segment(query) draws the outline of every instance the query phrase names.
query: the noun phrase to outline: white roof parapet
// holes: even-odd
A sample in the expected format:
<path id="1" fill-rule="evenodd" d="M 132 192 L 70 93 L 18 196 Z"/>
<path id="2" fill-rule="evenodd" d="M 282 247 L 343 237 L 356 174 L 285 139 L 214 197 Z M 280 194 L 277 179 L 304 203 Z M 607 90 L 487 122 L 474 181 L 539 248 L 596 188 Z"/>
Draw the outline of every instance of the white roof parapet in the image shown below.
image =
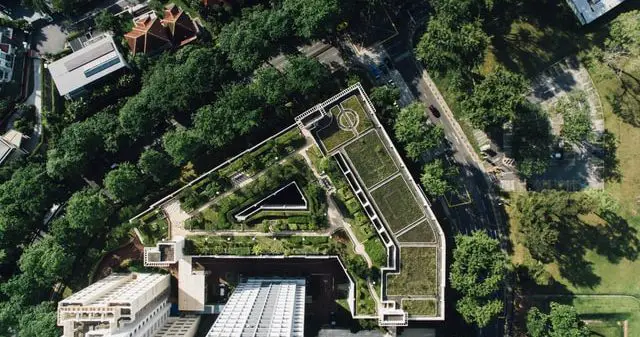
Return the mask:
<path id="1" fill-rule="evenodd" d="M 247 336 L 261 336 L 302 337 L 304 333 L 305 285 L 305 279 L 266 279 L 250 278 L 245 282 L 239 284 L 210 330 L 206 337 Z"/>
<path id="2" fill-rule="evenodd" d="M 184 311 L 193 311 L 200 312 L 204 310 L 206 298 L 206 292 L 205 271 L 201 271 L 193 270 L 192 260 L 192 256 L 184 256 L 178 263 L 178 302 L 179 310 Z"/>
<path id="3" fill-rule="evenodd" d="M 60 95 L 69 97 L 80 91 L 87 85 L 128 65 L 120 53 L 111 35 L 105 34 L 91 40 L 95 43 L 88 44 L 83 48 L 71 54 L 49 64 L 48 68 L 55 83 Z"/>

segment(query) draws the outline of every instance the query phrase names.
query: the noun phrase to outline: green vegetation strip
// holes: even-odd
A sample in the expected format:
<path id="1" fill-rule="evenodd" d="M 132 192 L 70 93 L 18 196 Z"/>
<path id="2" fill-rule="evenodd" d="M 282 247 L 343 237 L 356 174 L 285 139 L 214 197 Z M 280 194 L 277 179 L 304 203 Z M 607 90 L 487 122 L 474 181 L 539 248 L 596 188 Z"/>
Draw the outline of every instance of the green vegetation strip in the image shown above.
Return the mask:
<path id="1" fill-rule="evenodd" d="M 437 248 L 433 247 L 402 247 L 400 250 L 401 259 L 400 274 L 387 276 L 387 295 L 410 296 L 408 295 L 425 296 L 435 295 L 437 292 Z"/>
<path id="2" fill-rule="evenodd" d="M 396 238 L 401 242 L 424 243 L 428 243 L 435 242 L 435 236 L 434 231 L 429 224 L 428 220 L 424 220 L 411 229 Z"/>
<path id="3" fill-rule="evenodd" d="M 437 316 L 437 300 L 402 300 L 402 308 L 409 313 L 410 316 L 414 315 L 417 316 Z"/>
<path id="4" fill-rule="evenodd" d="M 356 129 L 360 134 L 373 126 L 373 125 L 358 95 L 353 95 L 341 102 L 341 106 L 345 109 L 351 110 L 357 113 L 359 121 L 358 125 L 357 125 Z"/>
<path id="5" fill-rule="evenodd" d="M 398 170 L 396 165 L 377 133 L 375 131 L 366 134 L 344 148 L 355 169 L 363 181 L 366 187 L 370 187 L 389 177 Z"/>
<path id="6" fill-rule="evenodd" d="M 393 232 L 399 231 L 424 216 L 424 212 L 421 206 L 417 202 L 412 191 L 401 175 L 399 175 L 373 191 L 371 194 L 382 215 Z"/>

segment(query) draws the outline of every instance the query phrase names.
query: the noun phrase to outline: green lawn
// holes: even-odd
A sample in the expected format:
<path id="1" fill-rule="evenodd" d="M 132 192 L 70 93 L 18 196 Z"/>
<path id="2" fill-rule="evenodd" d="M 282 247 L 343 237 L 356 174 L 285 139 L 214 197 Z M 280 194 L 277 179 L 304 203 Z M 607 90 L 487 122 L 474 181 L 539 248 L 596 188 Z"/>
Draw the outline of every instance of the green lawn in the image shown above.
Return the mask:
<path id="1" fill-rule="evenodd" d="M 438 285 L 437 276 L 437 248 L 433 247 L 402 247 L 400 250 L 401 263 L 400 270 L 400 274 L 387 276 L 387 295 L 418 295 L 427 296 L 436 294 Z"/>
<path id="2" fill-rule="evenodd" d="M 624 337 L 624 332 L 623 327 L 617 322 L 603 321 L 605 322 L 591 322 L 587 325 L 590 331 L 592 332 L 591 337 Z"/>
<path id="3" fill-rule="evenodd" d="M 360 177 L 363 181 L 366 187 L 370 187 L 389 177 L 398 170 L 394 161 L 376 132 L 375 131 L 366 134 L 344 148 L 355 169 Z"/>
<path id="4" fill-rule="evenodd" d="M 361 133 L 372 127 L 373 125 L 358 95 L 353 95 L 348 98 L 342 101 L 341 105 L 344 109 L 348 109 L 354 111 L 358 116 L 359 122 L 356 128 L 357 132 Z"/>
<path id="5" fill-rule="evenodd" d="M 426 242 L 428 243 L 435 242 L 435 236 L 434 231 L 429 224 L 428 220 L 424 220 L 417 225 L 413 228 L 396 238 L 401 242 Z"/>
<path id="6" fill-rule="evenodd" d="M 347 142 L 355 137 L 355 135 L 353 132 L 340 129 L 337 122 L 337 116 L 333 116 L 329 125 L 326 127 L 318 131 L 317 134 L 321 141 L 326 151 L 330 152 Z"/>
<path id="7" fill-rule="evenodd" d="M 424 212 L 422 207 L 415 198 L 413 193 L 401 175 L 399 175 L 371 192 L 374 202 L 378 207 L 392 231 L 396 232 L 404 228 L 424 216 Z"/>
<path id="8" fill-rule="evenodd" d="M 437 316 L 437 300 L 402 300 L 402 308 L 410 314 L 408 315 L 429 316 Z"/>
<path id="9" fill-rule="evenodd" d="M 379 268 L 387 265 L 387 252 L 386 248 L 380 239 L 376 235 L 369 238 L 364 244 L 365 250 L 371 259 L 374 265 Z"/>

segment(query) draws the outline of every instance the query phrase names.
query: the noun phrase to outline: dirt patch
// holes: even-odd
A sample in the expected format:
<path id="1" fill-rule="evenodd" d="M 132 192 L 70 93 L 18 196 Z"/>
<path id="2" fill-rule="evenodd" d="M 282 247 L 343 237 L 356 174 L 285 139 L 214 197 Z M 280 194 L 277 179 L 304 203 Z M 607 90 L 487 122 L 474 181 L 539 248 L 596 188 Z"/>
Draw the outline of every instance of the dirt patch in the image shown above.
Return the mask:
<path id="1" fill-rule="evenodd" d="M 130 242 L 106 254 L 105 255 L 99 264 L 93 277 L 93 281 L 99 280 L 109 275 L 120 266 L 122 262 L 126 260 L 137 261 L 142 261 L 143 257 L 144 247 L 137 237 L 135 235 L 130 241 Z"/>

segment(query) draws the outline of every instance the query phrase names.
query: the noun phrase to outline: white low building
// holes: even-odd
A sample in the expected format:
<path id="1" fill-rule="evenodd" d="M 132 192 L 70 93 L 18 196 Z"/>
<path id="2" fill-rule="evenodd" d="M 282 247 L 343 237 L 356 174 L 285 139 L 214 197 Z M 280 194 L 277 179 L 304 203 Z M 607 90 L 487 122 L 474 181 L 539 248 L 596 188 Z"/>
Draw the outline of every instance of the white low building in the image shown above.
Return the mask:
<path id="1" fill-rule="evenodd" d="M 51 63 L 47 66 L 55 83 L 60 95 L 68 99 L 72 99 L 80 96 L 87 92 L 87 87 L 91 84 L 127 66 L 126 61 L 118 50 L 112 36 L 108 34 L 103 34 L 92 39 L 84 43 L 85 47 L 71 54 Z"/>
<path id="2" fill-rule="evenodd" d="M 168 300 L 170 285 L 170 276 L 165 274 L 147 274 L 133 273 L 131 274 L 114 274 L 81 290 L 58 303 L 58 311 L 57 324 L 63 327 L 63 337 L 146 337 L 193 336 L 197 327 L 199 320 L 192 317 L 170 318 L 170 304 Z M 186 334 L 171 334 L 176 331 L 184 331 Z"/>
<path id="3" fill-rule="evenodd" d="M 609 11 L 620 4 L 626 0 L 566 0 L 583 26 L 595 20 Z"/>

